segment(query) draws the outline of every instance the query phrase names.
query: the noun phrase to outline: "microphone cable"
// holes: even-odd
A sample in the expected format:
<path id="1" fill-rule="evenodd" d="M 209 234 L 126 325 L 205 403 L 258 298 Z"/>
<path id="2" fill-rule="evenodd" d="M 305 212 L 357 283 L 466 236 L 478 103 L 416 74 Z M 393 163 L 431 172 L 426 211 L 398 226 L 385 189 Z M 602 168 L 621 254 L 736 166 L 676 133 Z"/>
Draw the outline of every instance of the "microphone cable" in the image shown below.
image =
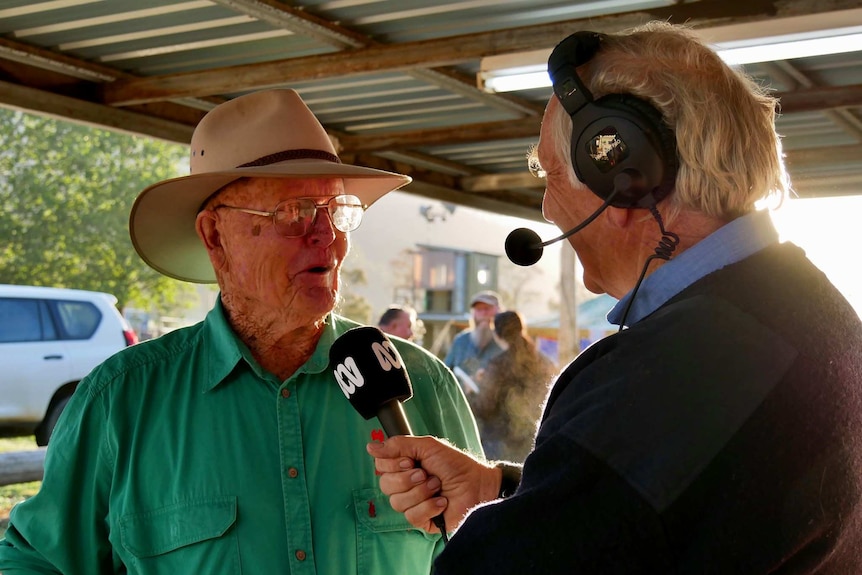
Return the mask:
<path id="1" fill-rule="evenodd" d="M 675 250 L 680 240 L 678 235 L 665 229 L 663 220 L 655 204 L 651 204 L 648 208 L 650 212 L 658 223 L 662 236 L 653 254 L 649 256 L 645 262 L 634 288 L 621 320 L 618 333 L 623 331 L 625 323 L 637 293 L 646 274 L 648 268 L 651 262 L 658 259 L 669 261 L 672 257 Z"/>
<path id="2" fill-rule="evenodd" d="M 445 520 L 442 513 L 437 516 L 433 518 L 434 525 L 440 529 L 444 545 L 448 544 L 449 538 L 446 528 Z"/>

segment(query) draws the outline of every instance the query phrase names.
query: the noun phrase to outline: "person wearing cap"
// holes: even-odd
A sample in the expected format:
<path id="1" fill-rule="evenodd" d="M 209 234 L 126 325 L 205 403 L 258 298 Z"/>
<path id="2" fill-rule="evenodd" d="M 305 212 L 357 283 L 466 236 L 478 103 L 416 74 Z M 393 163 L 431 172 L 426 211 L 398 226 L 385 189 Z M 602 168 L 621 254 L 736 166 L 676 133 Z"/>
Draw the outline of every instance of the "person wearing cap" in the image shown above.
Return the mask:
<path id="1" fill-rule="evenodd" d="M 218 282 L 221 296 L 203 322 L 129 348 L 104 362 L 79 384 L 52 436 L 40 493 L 15 507 L 0 552 L 0 571 L 8 574 L 219 573 L 350 575 L 426 574 L 444 542 L 415 528 L 393 510 L 379 488 L 373 463 L 364 455 L 364 443 L 385 438 L 378 419 L 364 420 L 346 399 L 329 365 L 329 348 L 339 335 L 358 325 L 333 313 L 340 289 L 339 271 L 349 248 L 349 233 L 359 226 L 364 210 L 381 196 L 410 182 L 406 176 L 341 163 L 325 130 L 294 90 L 268 90 L 236 97 L 216 107 L 202 119 L 191 138 L 191 175 L 153 184 L 136 198 L 129 221 L 132 241 L 141 258 L 165 275 L 189 282 Z M 410 376 L 414 395 L 403 407 L 416 433 L 439 436 L 481 457 L 477 428 L 456 379 L 436 357 L 410 342 L 393 340 Z"/>
<path id="2" fill-rule="evenodd" d="M 494 316 L 502 310 L 499 294 L 491 290 L 484 290 L 474 294 L 470 301 L 470 326 L 455 336 L 443 362 L 460 377 L 465 390 L 469 393 L 475 393 L 475 378 L 487 365 L 490 360 L 500 354 L 504 350 L 494 339 L 492 323 Z"/>

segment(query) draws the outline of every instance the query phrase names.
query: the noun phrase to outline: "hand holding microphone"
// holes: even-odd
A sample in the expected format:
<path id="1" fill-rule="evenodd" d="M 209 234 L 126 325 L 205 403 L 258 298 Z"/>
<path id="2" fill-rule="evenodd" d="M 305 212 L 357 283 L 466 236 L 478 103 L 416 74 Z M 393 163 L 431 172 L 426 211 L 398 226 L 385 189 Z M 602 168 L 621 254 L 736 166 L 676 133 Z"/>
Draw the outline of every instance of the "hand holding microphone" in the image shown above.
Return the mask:
<path id="1" fill-rule="evenodd" d="M 367 451 L 374 458 L 376 470 L 381 473 L 380 488 L 389 497 L 392 508 L 404 514 L 405 518 L 414 526 L 429 531 L 435 517 L 445 510 L 446 523 L 453 528 L 459 526 L 471 509 L 482 503 L 494 500 L 500 496 L 502 481 L 502 471 L 496 465 L 479 460 L 471 454 L 455 447 L 443 440 L 431 436 L 417 437 L 397 436 L 383 443 L 373 442 L 367 444 Z M 416 472 L 405 468 L 404 463 L 409 460 L 421 461 L 426 474 L 432 475 L 440 481 L 439 491 L 433 490 L 427 479 L 416 479 L 411 476 Z"/>
<path id="2" fill-rule="evenodd" d="M 330 364 L 335 378 L 343 393 L 364 419 L 378 418 L 387 436 L 413 435 L 401 402 L 412 398 L 412 386 L 400 355 L 388 337 L 376 327 L 364 326 L 351 329 L 336 339 L 330 350 Z M 433 520 L 434 524 L 440 531 L 445 541 L 449 541 L 443 514 L 438 514 Z"/>

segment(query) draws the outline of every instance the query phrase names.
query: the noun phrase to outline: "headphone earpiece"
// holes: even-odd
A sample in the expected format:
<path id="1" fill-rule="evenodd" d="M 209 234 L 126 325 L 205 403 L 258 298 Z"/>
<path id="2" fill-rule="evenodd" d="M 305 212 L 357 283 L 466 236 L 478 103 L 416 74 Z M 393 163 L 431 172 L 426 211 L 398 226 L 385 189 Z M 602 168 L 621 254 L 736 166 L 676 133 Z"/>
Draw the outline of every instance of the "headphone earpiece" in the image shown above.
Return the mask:
<path id="1" fill-rule="evenodd" d="M 563 40 L 555 49 L 550 57 L 548 70 L 554 85 L 554 92 L 572 119 L 571 152 L 572 162 L 578 179 L 597 195 L 612 206 L 625 208 L 650 207 L 668 195 L 673 189 L 678 165 L 675 135 L 665 123 L 657 109 L 647 102 L 628 94 L 610 94 L 595 100 L 579 78 L 576 68 L 593 58 L 600 47 L 603 36 L 592 32 L 578 32 Z"/>

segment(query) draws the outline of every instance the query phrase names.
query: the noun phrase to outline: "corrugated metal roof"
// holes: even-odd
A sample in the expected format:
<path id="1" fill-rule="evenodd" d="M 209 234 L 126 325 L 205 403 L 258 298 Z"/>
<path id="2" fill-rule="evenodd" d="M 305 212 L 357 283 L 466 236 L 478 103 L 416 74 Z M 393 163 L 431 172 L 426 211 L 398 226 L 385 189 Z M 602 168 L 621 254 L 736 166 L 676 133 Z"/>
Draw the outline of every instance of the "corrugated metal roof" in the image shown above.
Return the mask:
<path id="1" fill-rule="evenodd" d="M 769 18 L 847 9 L 853 17 L 841 25 L 862 25 L 858 2 L 836 1 L 826 8 L 815 0 L 795 2 L 789 9 L 781 2 L 719 3 L 715 2 L 631 1 L 472 0 L 451 2 L 419 0 L 343 0 L 284 3 L 273 0 L 4 0 L 0 5 L 0 103 L 73 117 L 185 142 L 202 113 L 220 101 L 266 86 L 287 86 L 297 89 L 318 117 L 357 162 L 410 172 L 416 181 L 408 191 L 511 214 L 538 218 L 542 187 L 527 180 L 525 155 L 538 136 L 538 119 L 551 90 L 541 89 L 501 96 L 483 94 L 474 85 L 480 55 L 553 46 L 565 33 L 584 28 L 614 31 L 654 18 L 689 21 L 694 27 L 765 21 Z M 853 193 L 862 179 L 862 56 L 857 52 L 752 65 L 746 70 L 785 97 L 789 104 L 777 123 L 802 194 Z M 525 179 L 471 191 L 460 178 L 522 174 Z M 825 93 L 818 106 L 792 99 Z M 133 111 L 154 121 L 137 123 L 122 111 Z"/>

